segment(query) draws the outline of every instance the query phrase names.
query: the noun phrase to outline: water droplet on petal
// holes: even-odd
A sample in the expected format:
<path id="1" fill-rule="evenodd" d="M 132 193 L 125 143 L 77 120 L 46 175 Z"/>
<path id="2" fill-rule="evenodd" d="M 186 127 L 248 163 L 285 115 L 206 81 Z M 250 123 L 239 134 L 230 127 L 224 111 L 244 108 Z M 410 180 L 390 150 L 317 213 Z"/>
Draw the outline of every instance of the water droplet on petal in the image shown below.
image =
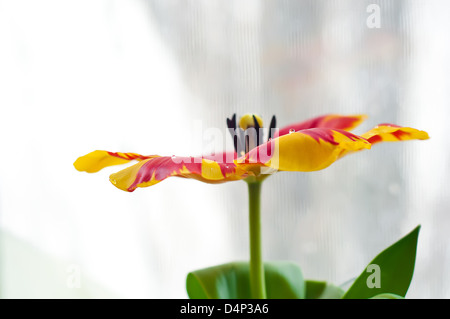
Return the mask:
<path id="1" fill-rule="evenodd" d="M 115 185 L 117 184 L 115 183 L 117 183 L 115 179 L 110 179 L 111 183 Z"/>
<path id="2" fill-rule="evenodd" d="M 295 132 L 295 129 L 290 129 L 289 131 L 289 135 L 290 134 Z"/>

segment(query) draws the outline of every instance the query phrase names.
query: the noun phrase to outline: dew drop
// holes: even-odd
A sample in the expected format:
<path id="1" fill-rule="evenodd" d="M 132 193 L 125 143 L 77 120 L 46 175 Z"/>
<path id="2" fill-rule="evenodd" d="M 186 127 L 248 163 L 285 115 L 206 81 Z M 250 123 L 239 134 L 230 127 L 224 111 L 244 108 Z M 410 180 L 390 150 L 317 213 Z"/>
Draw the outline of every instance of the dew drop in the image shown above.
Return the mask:
<path id="1" fill-rule="evenodd" d="M 295 132 L 295 129 L 290 129 L 289 131 L 289 135 L 290 134 Z"/>
<path id="2" fill-rule="evenodd" d="M 115 179 L 110 179 L 111 183 L 115 185 L 117 184 L 115 183 L 117 183 Z"/>

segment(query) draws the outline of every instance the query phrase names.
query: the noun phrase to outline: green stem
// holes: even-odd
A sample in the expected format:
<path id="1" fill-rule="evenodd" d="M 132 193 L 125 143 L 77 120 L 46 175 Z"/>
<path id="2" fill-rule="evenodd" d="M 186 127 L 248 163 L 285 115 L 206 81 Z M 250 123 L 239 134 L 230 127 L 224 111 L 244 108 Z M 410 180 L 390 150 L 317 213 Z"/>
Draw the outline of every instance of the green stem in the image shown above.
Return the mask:
<path id="1" fill-rule="evenodd" d="M 248 183 L 247 181 L 249 193 L 249 224 L 250 246 L 250 285 L 252 298 L 257 299 L 265 299 L 266 295 L 264 271 L 264 267 L 262 257 L 261 232 L 260 203 L 262 181 L 253 181 Z"/>

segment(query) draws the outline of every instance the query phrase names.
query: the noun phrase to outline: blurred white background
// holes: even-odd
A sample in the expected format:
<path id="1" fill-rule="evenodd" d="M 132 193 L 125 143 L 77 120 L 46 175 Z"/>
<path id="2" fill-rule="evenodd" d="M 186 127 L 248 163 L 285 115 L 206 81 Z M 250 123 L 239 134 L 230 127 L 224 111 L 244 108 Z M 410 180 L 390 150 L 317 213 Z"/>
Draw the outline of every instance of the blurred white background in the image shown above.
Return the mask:
<path id="1" fill-rule="evenodd" d="M 380 123 L 394 123 L 429 131 L 431 140 L 376 145 L 372 150 L 352 155 L 317 173 L 278 173 L 263 183 L 263 248 L 265 260 L 293 260 L 300 264 L 306 278 L 330 281 L 339 285 L 358 275 L 375 255 L 421 223 L 416 269 L 408 298 L 450 298 L 449 190 L 449 144 L 445 141 L 450 109 L 450 46 L 448 40 L 450 1 L 365 1 L 355 0 L 317 1 L 287 1 L 77 0 L 0 0 L 0 298 L 186 298 L 185 275 L 192 270 L 248 258 L 247 188 L 244 182 L 210 185 L 191 180 L 172 178 L 152 187 L 126 194 L 109 184 L 108 175 L 124 167 L 110 167 L 96 174 L 79 173 L 72 165 L 76 158 L 96 149 L 166 155 L 199 155 L 203 144 L 194 133 L 197 122 L 204 128 L 221 128 L 226 132 L 226 116 L 251 112 L 260 114 L 268 121 L 275 113 L 280 126 L 328 113 L 366 113 L 370 118 L 354 132 L 361 133 Z M 368 28 L 368 5 L 375 4 L 380 8 L 380 28 Z"/>

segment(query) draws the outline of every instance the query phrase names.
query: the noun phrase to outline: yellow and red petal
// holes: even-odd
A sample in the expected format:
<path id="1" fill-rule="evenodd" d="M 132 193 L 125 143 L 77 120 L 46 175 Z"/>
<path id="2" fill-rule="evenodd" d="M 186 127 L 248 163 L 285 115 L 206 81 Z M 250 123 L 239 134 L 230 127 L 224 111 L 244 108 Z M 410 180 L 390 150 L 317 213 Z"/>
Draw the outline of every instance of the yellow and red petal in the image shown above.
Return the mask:
<path id="1" fill-rule="evenodd" d="M 351 115 L 347 116 L 334 114 L 330 114 L 311 119 L 306 121 L 289 125 L 281 128 L 275 136 L 280 136 L 288 134 L 290 131 L 295 130 L 296 132 L 302 130 L 314 128 L 324 128 L 337 129 L 342 130 L 349 131 L 356 127 L 363 121 L 368 117 L 365 115 Z"/>
<path id="2" fill-rule="evenodd" d="M 222 182 L 239 180 L 247 177 L 247 172 L 238 167 L 234 163 L 218 162 L 206 158 L 198 157 L 179 157 L 173 156 L 171 157 L 160 157 L 150 158 L 118 172 L 110 175 L 110 182 L 120 189 L 125 191 L 132 192 L 139 187 L 146 187 L 154 185 L 169 177 L 173 176 L 196 179 L 208 183 L 222 183 Z"/>
<path id="3" fill-rule="evenodd" d="M 358 151 L 364 149 L 370 149 L 371 145 L 366 139 L 343 130 L 324 128 L 314 128 L 312 129 L 307 129 L 281 136 L 266 143 L 252 150 L 244 157 L 237 160 L 237 163 L 247 170 L 251 170 L 251 166 L 263 166 L 282 171 L 300 171 L 304 172 L 320 170 L 326 168 L 342 156 L 345 152 L 352 151 Z"/>
<path id="4" fill-rule="evenodd" d="M 78 158 L 74 163 L 75 168 L 79 171 L 84 171 L 90 173 L 97 172 L 106 167 L 111 166 L 123 164 L 127 163 L 133 160 L 141 161 L 147 159 L 157 157 L 156 155 L 149 156 L 145 156 L 138 154 L 134 153 L 130 153 L 110 152 L 101 150 L 97 150 Z"/>
<path id="5" fill-rule="evenodd" d="M 234 162 L 238 157 L 236 152 L 234 151 L 225 151 L 227 152 L 222 152 L 215 154 L 207 155 L 203 155 L 202 157 L 203 159 L 207 159 L 221 163 L 229 163 L 233 164 Z"/>
<path id="6" fill-rule="evenodd" d="M 363 137 L 368 140 L 371 144 L 375 144 L 381 142 L 394 142 L 399 141 L 414 140 L 416 139 L 421 140 L 425 140 L 429 138 L 429 136 L 427 132 L 408 127 L 403 127 L 391 124 L 380 124 L 368 132 L 361 135 Z"/>

